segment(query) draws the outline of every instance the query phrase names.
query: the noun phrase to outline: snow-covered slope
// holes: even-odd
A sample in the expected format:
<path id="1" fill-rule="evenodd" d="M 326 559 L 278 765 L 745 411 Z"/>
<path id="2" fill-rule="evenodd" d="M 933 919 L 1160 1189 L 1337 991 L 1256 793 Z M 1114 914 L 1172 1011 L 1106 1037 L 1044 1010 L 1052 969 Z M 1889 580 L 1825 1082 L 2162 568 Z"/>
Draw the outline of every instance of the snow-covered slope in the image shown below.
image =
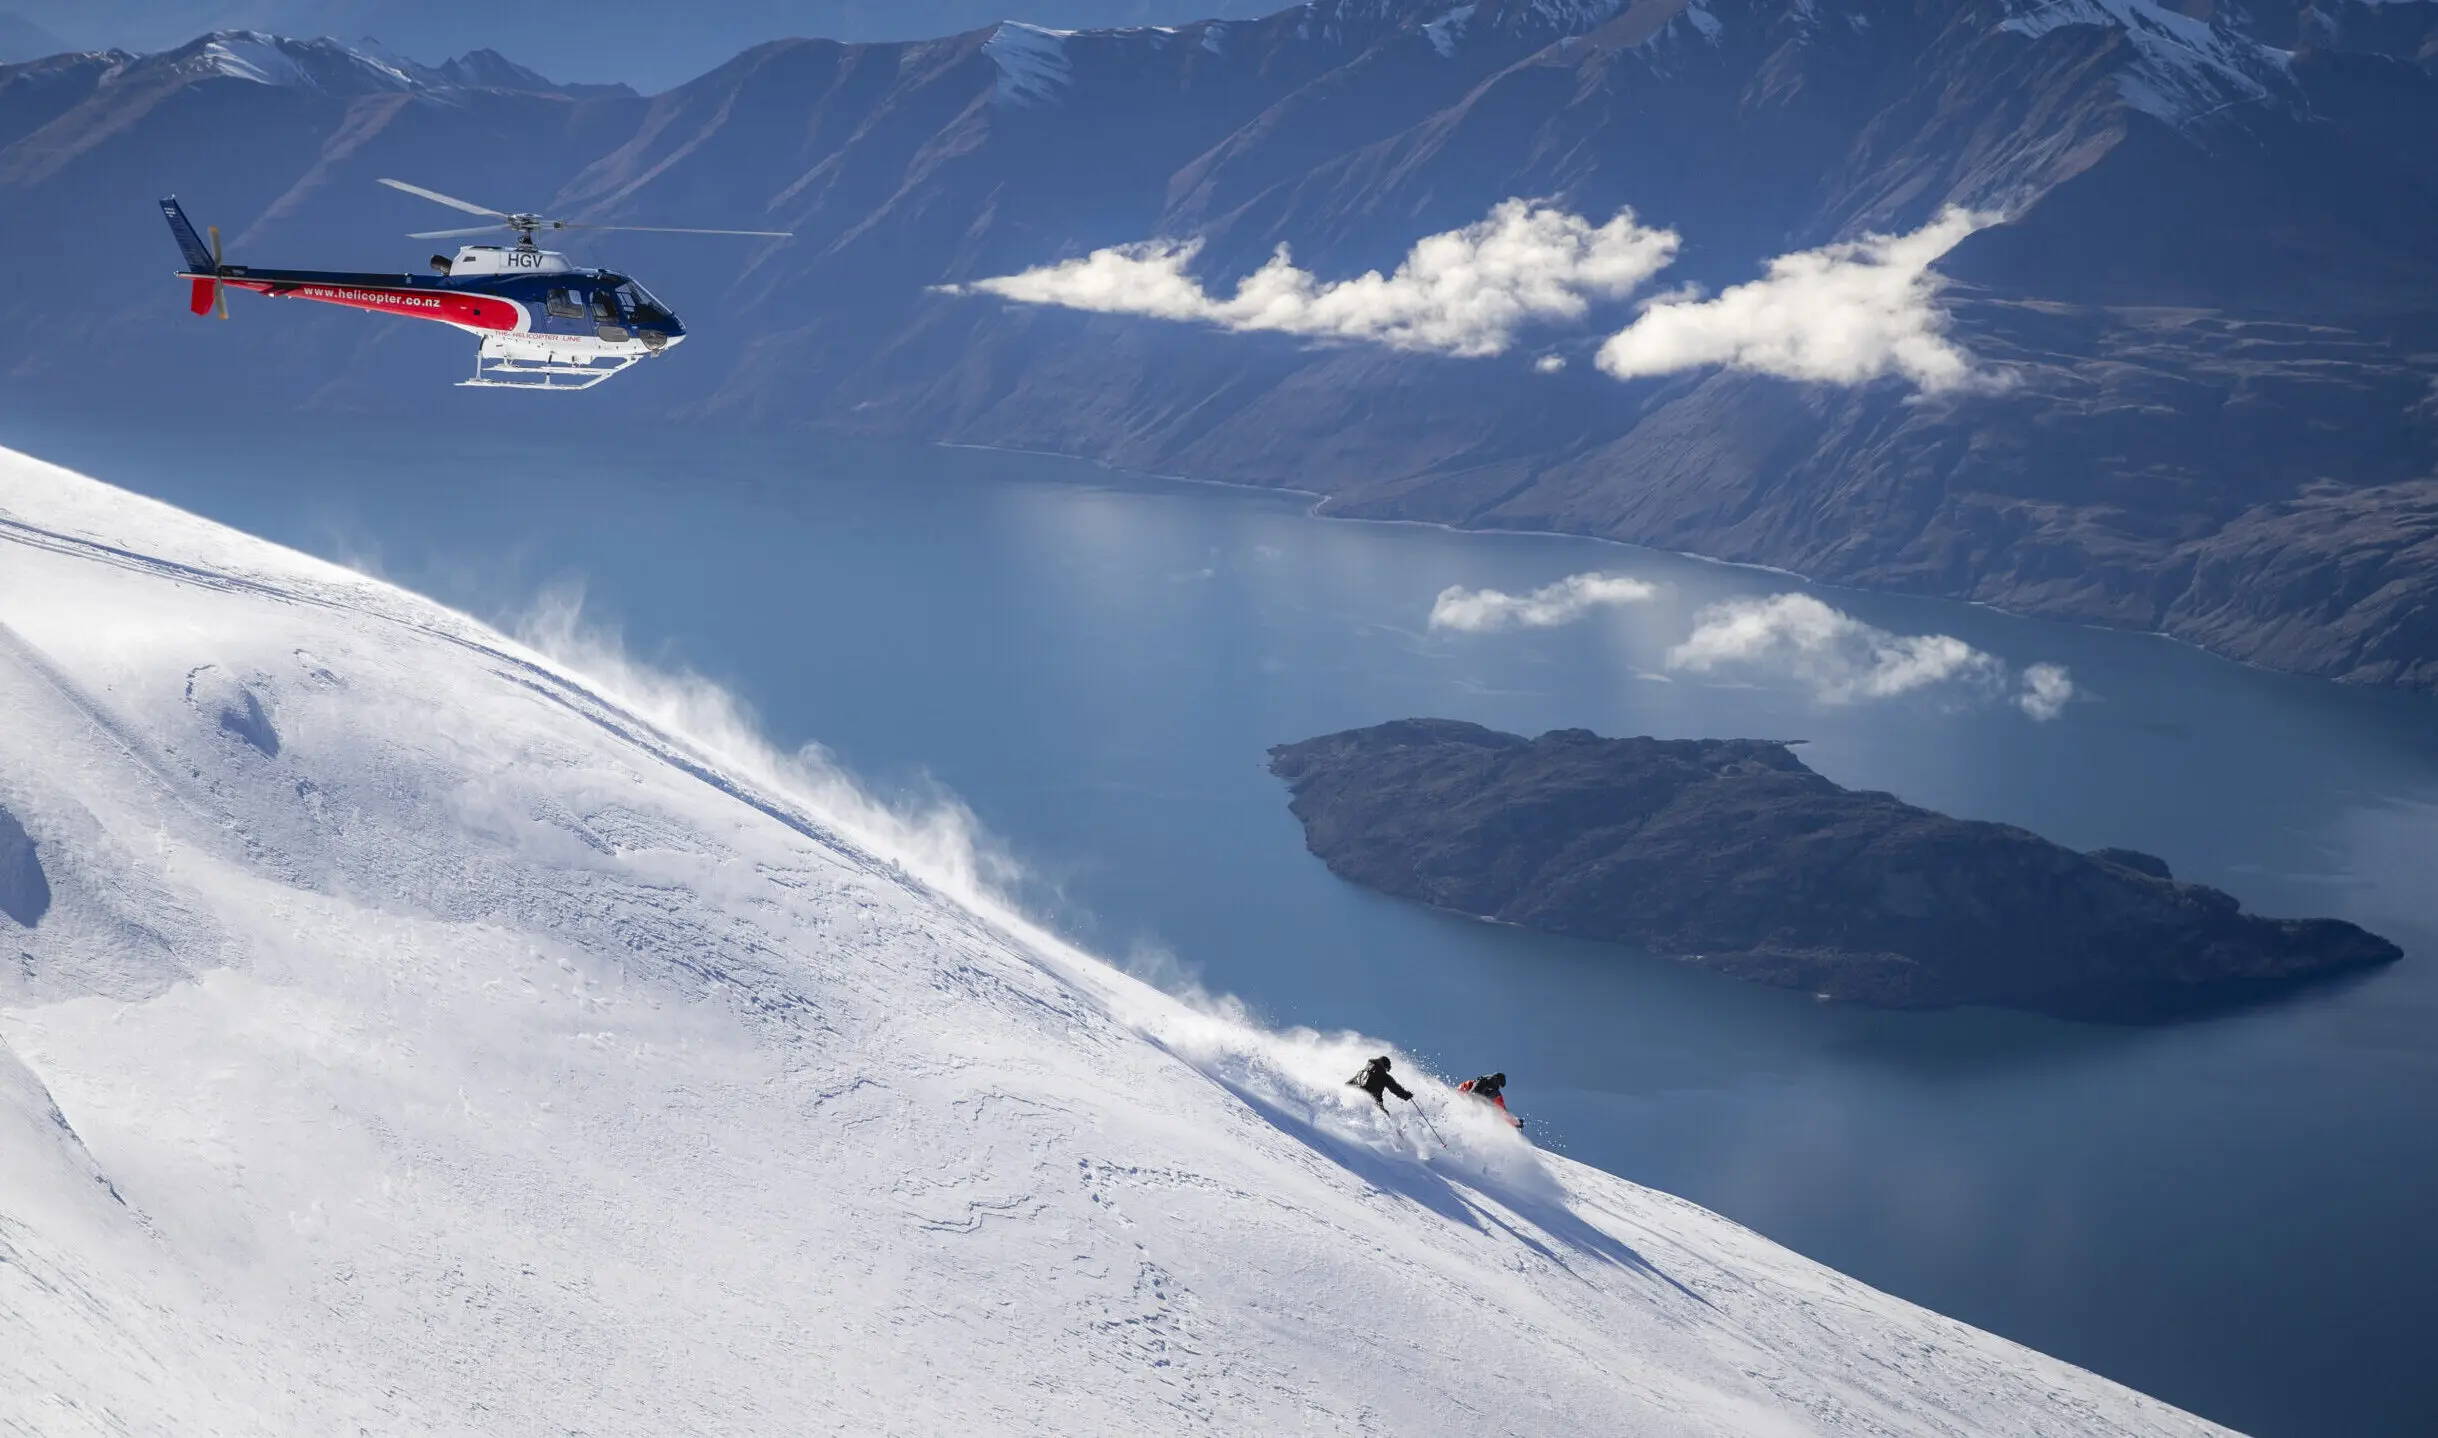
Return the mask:
<path id="1" fill-rule="evenodd" d="M 1373 1046 L 1356 1038 L 1269 1034 L 1138 985 L 994 905 L 959 825 L 891 818 L 816 765 L 766 751 L 711 694 L 593 656 L 579 671 L 409 594 L 18 456 L 0 457 L 0 804 L 26 832 L 45 898 L 0 915 L 0 1431 L 44 1433 L 606 1433 L 2199 1434 L 2210 1426 L 2103 1380 L 1869 1290 L 1691 1205 L 1539 1152 L 1423 1085 L 1448 1149 L 1373 1117 L 1340 1081 Z"/>

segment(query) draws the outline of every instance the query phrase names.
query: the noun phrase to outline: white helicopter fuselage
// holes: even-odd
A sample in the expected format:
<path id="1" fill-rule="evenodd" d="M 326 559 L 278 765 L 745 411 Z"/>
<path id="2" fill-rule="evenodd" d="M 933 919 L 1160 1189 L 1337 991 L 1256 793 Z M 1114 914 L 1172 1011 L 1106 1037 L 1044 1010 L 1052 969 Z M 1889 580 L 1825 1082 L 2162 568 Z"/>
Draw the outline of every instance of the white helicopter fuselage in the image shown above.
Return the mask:
<path id="1" fill-rule="evenodd" d="M 562 253 L 520 245 L 463 245 L 454 258 L 434 257 L 451 288 L 478 289 L 510 307 L 511 322 L 505 325 L 457 324 L 481 339 L 476 382 L 491 382 L 516 377 L 605 375 L 666 351 L 686 338 L 678 318 L 629 277 L 572 264 Z"/>

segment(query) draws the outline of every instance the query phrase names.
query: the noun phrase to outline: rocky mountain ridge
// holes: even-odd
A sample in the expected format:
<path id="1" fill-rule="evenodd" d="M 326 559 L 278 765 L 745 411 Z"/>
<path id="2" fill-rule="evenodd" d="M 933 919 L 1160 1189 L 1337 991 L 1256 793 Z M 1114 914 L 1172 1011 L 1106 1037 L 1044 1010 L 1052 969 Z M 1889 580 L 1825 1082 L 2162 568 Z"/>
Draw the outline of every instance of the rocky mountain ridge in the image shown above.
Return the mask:
<path id="1" fill-rule="evenodd" d="M 346 43 L 326 37 L 305 40 L 246 29 L 211 32 L 167 52 L 136 53 L 118 49 L 63 53 L 28 62 L 28 67 L 55 73 L 81 73 L 96 91 L 120 85 L 169 84 L 220 79 L 346 98 L 380 94 L 481 89 L 576 95 L 633 95 L 624 85 L 562 85 L 489 49 L 474 50 L 438 64 L 424 64 L 373 42 Z"/>

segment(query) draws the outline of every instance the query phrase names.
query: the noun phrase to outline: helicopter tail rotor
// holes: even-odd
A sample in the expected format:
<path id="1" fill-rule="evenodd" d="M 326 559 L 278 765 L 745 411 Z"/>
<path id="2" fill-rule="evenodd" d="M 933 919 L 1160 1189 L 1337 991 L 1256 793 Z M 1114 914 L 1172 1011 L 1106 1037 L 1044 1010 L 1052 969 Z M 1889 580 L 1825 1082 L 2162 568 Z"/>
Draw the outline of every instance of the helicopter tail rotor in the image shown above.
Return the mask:
<path id="1" fill-rule="evenodd" d="M 225 288 L 218 276 L 222 268 L 221 237 L 217 225 L 209 227 L 213 264 L 214 278 L 209 282 L 212 301 L 219 319 L 226 322 L 230 317 L 225 296 Z"/>

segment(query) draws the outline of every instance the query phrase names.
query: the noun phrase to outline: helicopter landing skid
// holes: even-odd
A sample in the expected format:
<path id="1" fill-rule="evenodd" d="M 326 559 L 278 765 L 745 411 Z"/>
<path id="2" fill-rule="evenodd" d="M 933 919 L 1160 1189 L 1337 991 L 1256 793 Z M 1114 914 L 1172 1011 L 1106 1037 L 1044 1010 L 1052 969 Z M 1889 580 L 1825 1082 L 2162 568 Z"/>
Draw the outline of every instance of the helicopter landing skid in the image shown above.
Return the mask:
<path id="1" fill-rule="evenodd" d="M 459 387 L 495 387 L 534 390 L 577 391 L 591 388 L 640 361 L 643 355 L 601 356 L 599 361 L 554 358 L 543 360 L 523 359 L 478 352 L 474 376 L 459 382 Z"/>

